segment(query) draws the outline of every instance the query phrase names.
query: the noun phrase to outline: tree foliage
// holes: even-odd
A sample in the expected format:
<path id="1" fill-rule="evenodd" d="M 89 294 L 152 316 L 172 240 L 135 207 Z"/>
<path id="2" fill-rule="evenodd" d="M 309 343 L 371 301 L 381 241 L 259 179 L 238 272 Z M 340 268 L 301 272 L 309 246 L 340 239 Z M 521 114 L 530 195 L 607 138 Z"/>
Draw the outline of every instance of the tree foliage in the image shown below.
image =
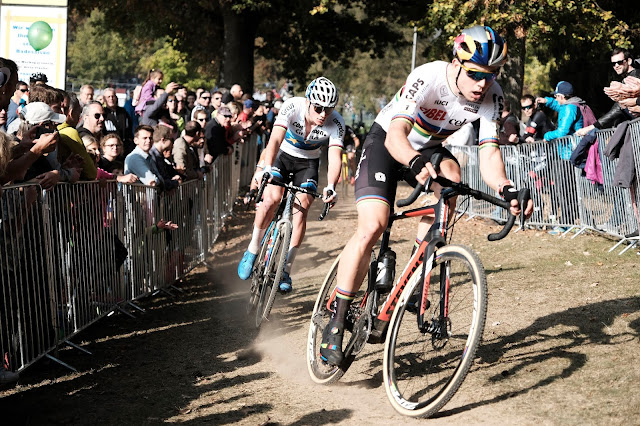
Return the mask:
<path id="1" fill-rule="evenodd" d="M 138 61 L 131 61 L 131 53 L 135 50 L 134 46 L 118 33 L 108 29 L 104 13 L 94 9 L 88 18 L 77 27 L 72 40 L 69 44 L 67 55 L 69 63 L 69 69 L 68 73 L 71 79 L 78 78 L 87 83 L 93 83 L 134 74 Z"/>
<path id="2" fill-rule="evenodd" d="M 524 66 L 526 58 L 536 57 L 544 65 L 554 60 L 558 67 L 551 69 L 551 83 L 560 80 L 571 80 L 575 87 L 588 98 L 597 98 L 594 88 L 600 93 L 603 86 L 607 83 L 608 62 L 602 63 L 614 46 L 631 48 L 640 33 L 639 13 L 624 2 L 583 0 L 531 0 L 527 1 L 509 0 L 435 0 L 420 23 L 422 31 L 427 35 L 441 29 L 443 33 L 430 48 L 433 54 L 440 55 L 449 50 L 453 39 L 463 28 L 476 24 L 489 25 L 507 38 L 511 58 L 505 67 L 501 82 L 508 96 L 514 99 L 520 96 L 524 85 Z M 533 87 L 540 86 L 539 82 L 533 81 L 526 84 Z M 587 65 L 591 68 L 589 73 L 582 72 Z M 512 80 L 505 82 L 505 77 Z M 527 56 L 528 50 L 533 54 Z M 598 68 L 605 72 L 598 72 Z"/>

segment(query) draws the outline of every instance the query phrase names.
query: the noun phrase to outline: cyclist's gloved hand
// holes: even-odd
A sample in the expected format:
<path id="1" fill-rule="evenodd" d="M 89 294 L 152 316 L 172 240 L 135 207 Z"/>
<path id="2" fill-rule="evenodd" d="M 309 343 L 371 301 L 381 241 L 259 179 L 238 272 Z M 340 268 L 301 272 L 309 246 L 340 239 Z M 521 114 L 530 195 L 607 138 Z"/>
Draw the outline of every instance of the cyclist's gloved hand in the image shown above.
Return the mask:
<path id="1" fill-rule="evenodd" d="M 335 204 L 336 201 L 338 196 L 336 192 L 333 184 L 328 184 L 323 190 L 323 199 L 322 197 L 323 202 Z"/>
<path id="2" fill-rule="evenodd" d="M 517 200 L 518 194 L 518 189 L 517 189 L 511 184 L 506 184 L 501 188 L 500 192 L 500 196 L 506 201 L 511 202 L 511 200 Z"/>
<path id="3" fill-rule="evenodd" d="M 533 205 L 532 200 L 528 199 L 525 206 L 520 206 L 518 200 L 519 190 L 515 188 L 513 182 L 507 180 L 504 184 L 499 187 L 498 193 L 503 199 L 511 204 L 511 208 L 510 210 L 513 215 L 519 215 L 521 210 L 521 209 L 525 209 L 525 215 L 527 218 L 531 216 L 533 209 Z M 515 203 L 511 200 L 516 200 L 516 203 Z"/>
<path id="4" fill-rule="evenodd" d="M 424 169 L 426 165 L 426 163 L 424 160 L 421 155 L 416 155 L 409 163 L 409 167 L 414 175 L 415 176 L 419 175 L 422 171 L 423 167 Z"/>

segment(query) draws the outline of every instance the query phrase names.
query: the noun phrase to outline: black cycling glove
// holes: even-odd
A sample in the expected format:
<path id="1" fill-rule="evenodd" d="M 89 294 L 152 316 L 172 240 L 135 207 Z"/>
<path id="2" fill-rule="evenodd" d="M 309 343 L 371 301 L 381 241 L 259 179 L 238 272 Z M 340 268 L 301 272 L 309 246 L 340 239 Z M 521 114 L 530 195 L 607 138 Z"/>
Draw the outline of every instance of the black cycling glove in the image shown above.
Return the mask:
<path id="1" fill-rule="evenodd" d="M 510 202 L 515 199 L 517 200 L 519 192 L 516 188 L 511 185 L 506 185 L 502 187 L 502 190 L 500 194 L 504 200 Z"/>
<path id="2" fill-rule="evenodd" d="M 422 157 L 421 155 L 416 155 L 409 163 L 409 167 L 414 174 L 414 176 L 419 174 L 422 170 L 425 167 L 426 163 Z"/>

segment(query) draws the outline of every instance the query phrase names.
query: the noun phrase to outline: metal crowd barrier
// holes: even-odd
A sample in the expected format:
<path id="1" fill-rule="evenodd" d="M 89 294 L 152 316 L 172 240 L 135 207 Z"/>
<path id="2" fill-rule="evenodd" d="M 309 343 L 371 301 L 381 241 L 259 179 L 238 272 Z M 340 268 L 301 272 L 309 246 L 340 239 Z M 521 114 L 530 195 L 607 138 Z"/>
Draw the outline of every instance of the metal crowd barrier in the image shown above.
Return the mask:
<path id="1" fill-rule="evenodd" d="M 602 170 L 603 183 L 593 182 L 585 177 L 582 170 L 575 167 L 569 161 L 571 153 L 580 141 L 578 136 L 569 136 L 557 139 L 550 143 L 541 142 L 500 147 L 508 177 L 520 187 L 530 187 L 534 206 L 534 213 L 527 223 L 533 226 L 562 227 L 562 236 L 576 230 L 574 237 L 589 229 L 610 236 L 620 241 L 610 250 L 625 242 L 632 242 L 620 254 L 638 244 L 638 237 L 625 238 L 626 235 L 638 230 L 638 219 L 634 211 L 634 200 L 640 197 L 638 178 L 640 171 L 640 118 L 630 122 L 628 129 L 634 152 L 635 183 L 631 189 L 615 186 L 614 179 L 618 159 L 610 159 L 604 155 L 605 148 L 614 133 L 613 129 L 597 130 L 598 154 Z M 461 164 L 461 178 L 473 187 L 486 191 L 490 190 L 482 179 L 479 167 L 479 146 L 448 146 Z M 502 221 L 506 219 L 507 212 L 481 201 L 458 199 L 458 209 L 471 217 L 478 216 Z"/>
<path id="2" fill-rule="evenodd" d="M 160 192 L 156 188 L 137 184 L 120 184 L 114 181 L 61 184 L 46 192 L 34 184 L 3 186 L 0 227 L 0 255 L 2 259 L 2 273 L 0 277 L 0 352 L 7 370 L 20 371 L 45 356 L 74 369 L 52 355 L 61 344 L 67 344 L 82 350 L 68 339 L 116 309 L 133 316 L 126 307 L 141 309 L 132 302 L 159 291 L 169 292 L 175 281 L 203 262 L 218 236 L 227 216 L 231 214 L 242 176 L 254 171 L 256 154 L 250 145 L 238 145 L 238 159 L 245 159 L 243 170 L 235 155 L 220 156 L 204 179 L 185 182 L 171 192 Z M 179 227 L 171 232 L 157 227 L 160 220 L 175 222 Z"/>

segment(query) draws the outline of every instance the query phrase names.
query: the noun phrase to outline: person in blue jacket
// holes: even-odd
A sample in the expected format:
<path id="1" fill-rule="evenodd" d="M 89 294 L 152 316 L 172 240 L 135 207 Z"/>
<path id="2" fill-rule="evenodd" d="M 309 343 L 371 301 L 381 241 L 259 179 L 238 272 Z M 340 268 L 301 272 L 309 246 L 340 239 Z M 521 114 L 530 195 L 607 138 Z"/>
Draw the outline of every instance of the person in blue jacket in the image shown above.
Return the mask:
<path id="1" fill-rule="evenodd" d="M 544 141 L 551 142 L 565 136 L 572 135 L 579 129 L 583 128 L 583 117 L 578 105 L 585 102 L 580 98 L 574 95 L 574 88 L 569 82 L 561 81 L 555 86 L 554 97 L 537 98 L 535 103 L 544 105 L 558 113 L 558 121 L 557 128 L 544 134 Z M 572 227 L 575 223 L 577 208 L 577 195 L 574 174 L 570 172 L 570 165 L 563 177 L 556 180 L 552 192 L 552 198 L 551 215 L 557 218 L 558 222 Z M 556 142 L 559 156 L 562 160 L 569 160 L 573 150 L 572 139 Z M 555 227 L 551 232 L 555 234 L 564 232 L 567 228 Z M 558 216 L 558 208 L 562 213 Z"/>
<path id="2" fill-rule="evenodd" d="M 582 99 L 574 95 L 574 90 L 572 85 L 568 82 L 564 81 L 560 81 L 556 86 L 553 98 L 549 97 L 539 97 L 535 100 L 537 104 L 542 104 L 558 113 L 558 123 L 556 129 L 548 132 L 544 134 L 544 140 L 550 142 L 558 138 L 572 134 L 583 126 L 583 118 L 578 105 L 585 102 Z M 569 150 L 568 155 L 560 153 L 562 158 L 569 160 L 571 153 Z"/>

